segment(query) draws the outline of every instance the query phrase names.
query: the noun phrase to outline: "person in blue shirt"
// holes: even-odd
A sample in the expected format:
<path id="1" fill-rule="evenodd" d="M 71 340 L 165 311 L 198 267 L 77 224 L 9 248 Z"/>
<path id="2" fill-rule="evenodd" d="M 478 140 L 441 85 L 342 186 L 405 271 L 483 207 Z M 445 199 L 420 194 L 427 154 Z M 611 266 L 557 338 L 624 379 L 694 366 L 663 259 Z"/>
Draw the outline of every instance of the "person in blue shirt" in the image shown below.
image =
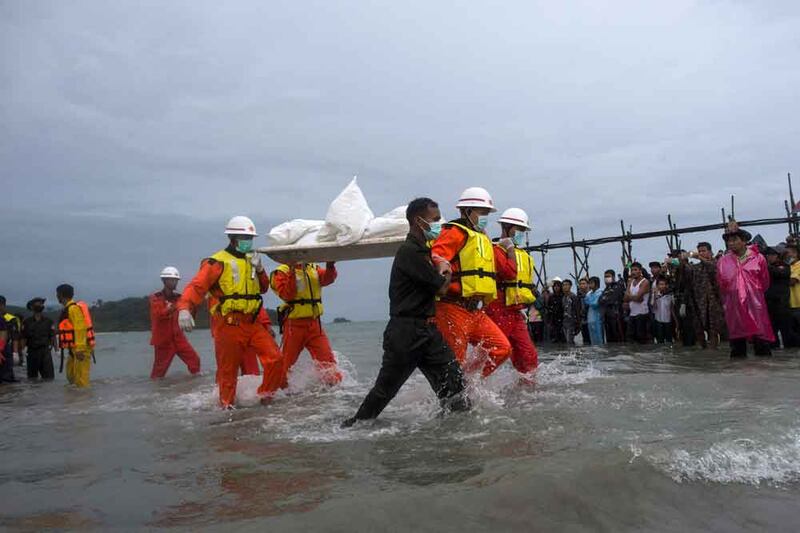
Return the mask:
<path id="1" fill-rule="evenodd" d="M 600 299 L 602 292 L 600 289 L 600 279 L 595 276 L 589 279 L 589 292 L 585 295 L 584 300 L 587 310 L 587 322 L 589 333 L 590 341 L 592 345 L 599 345 L 604 344 L 604 327 L 602 317 L 602 312 L 600 306 Z"/>

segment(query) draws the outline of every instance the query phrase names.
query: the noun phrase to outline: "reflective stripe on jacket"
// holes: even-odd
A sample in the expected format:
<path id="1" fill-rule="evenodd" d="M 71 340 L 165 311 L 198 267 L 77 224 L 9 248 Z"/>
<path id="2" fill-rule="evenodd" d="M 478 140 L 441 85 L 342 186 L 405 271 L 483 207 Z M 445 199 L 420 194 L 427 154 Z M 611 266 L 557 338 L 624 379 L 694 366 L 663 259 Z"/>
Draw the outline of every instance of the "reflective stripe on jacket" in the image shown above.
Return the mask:
<path id="1" fill-rule="evenodd" d="M 472 298 L 476 297 L 482 299 L 487 303 L 493 300 L 497 297 L 496 275 L 493 246 L 489 238 L 483 233 L 478 232 L 458 223 L 450 222 L 443 226 L 448 227 L 457 227 L 466 234 L 466 242 L 458 253 L 459 270 L 453 270 L 453 277 L 459 280 L 461 287 L 461 297 L 466 298 Z"/>
<path id="2" fill-rule="evenodd" d="M 253 268 L 249 260 L 245 257 L 237 257 L 225 250 L 221 250 L 210 257 L 223 265 L 223 270 L 217 282 L 221 293 L 218 298 L 218 302 L 210 310 L 212 314 L 217 313 L 225 315 L 231 312 L 239 312 L 247 314 L 256 314 L 262 306 L 261 288 L 258 276 L 254 276 Z"/>
<path id="3" fill-rule="evenodd" d="M 283 263 L 271 274 L 271 283 L 273 288 L 285 302 L 279 309 L 280 312 L 288 312 L 287 318 L 291 319 L 308 318 L 318 318 L 324 313 L 321 296 L 322 287 L 319 268 L 315 263 L 309 263 L 303 268 L 293 268 Z M 278 281 L 281 276 L 294 277 L 295 290 L 293 295 L 280 291 Z"/>
<path id="4" fill-rule="evenodd" d="M 517 271 L 517 276 L 515 280 L 511 281 L 497 281 L 498 287 L 504 290 L 505 294 L 505 306 L 511 306 L 523 304 L 528 305 L 534 303 L 536 299 L 533 293 L 534 284 L 533 286 L 534 263 L 533 258 L 525 251 L 515 247 L 515 252 Z"/>

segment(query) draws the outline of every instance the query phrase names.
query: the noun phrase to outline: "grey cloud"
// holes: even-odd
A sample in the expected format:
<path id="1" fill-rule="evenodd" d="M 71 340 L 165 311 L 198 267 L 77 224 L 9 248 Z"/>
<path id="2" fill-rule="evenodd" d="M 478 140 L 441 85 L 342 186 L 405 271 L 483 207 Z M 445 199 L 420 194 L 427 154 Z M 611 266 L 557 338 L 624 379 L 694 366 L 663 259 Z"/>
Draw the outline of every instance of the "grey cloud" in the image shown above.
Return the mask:
<path id="1" fill-rule="evenodd" d="M 620 217 L 642 230 L 664 226 L 667 211 L 685 225 L 713 221 L 731 193 L 737 194 L 742 217 L 781 215 L 784 172 L 798 168 L 796 141 L 800 129 L 796 96 L 800 10 L 794 2 L 551 3 L 484 3 L 235 2 L 4 2 L 0 10 L 0 158 L 7 209 L 0 215 L 4 227 L 21 228 L 0 241 L 12 253 L 3 270 L 23 300 L 42 282 L 94 269 L 86 290 L 106 298 L 149 290 L 151 272 L 172 256 L 188 270 L 219 245 L 218 225 L 235 212 L 252 214 L 261 228 L 295 216 L 322 217 L 329 202 L 356 173 L 375 212 L 383 212 L 423 193 L 439 200 L 451 216 L 459 190 L 474 184 L 489 187 L 499 207 L 518 205 L 530 211 L 536 227 L 531 241 L 566 240 L 570 224 L 581 237 L 617 232 Z M 388 261 L 344 264 L 339 284 L 329 291 L 331 313 L 352 310 L 361 317 L 384 316 Z M 593 251 L 593 265 L 618 262 L 616 247 Z M 549 270 L 565 272 L 572 266 L 568 255 L 554 252 Z M 80 245 L 95 243 L 105 252 L 72 253 L 65 243 Z M 642 243 L 642 254 L 662 256 L 664 243 Z M 33 212 L 39 224 L 19 226 Z M 771 240 L 782 239 L 783 229 L 775 228 Z"/>

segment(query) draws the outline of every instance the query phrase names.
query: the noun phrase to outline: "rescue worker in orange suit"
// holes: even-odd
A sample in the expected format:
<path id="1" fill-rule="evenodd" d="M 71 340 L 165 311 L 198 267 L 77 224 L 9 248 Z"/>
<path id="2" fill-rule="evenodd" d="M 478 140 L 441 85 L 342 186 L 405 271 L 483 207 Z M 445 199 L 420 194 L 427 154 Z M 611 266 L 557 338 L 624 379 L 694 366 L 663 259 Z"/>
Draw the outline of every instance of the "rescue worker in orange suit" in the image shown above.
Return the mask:
<path id="1" fill-rule="evenodd" d="M 470 187 L 463 192 L 457 204 L 460 214 L 460 218 L 444 224 L 440 235 L 432 245 L 432 259 L 436 264 L 449 263 L 452 271 L 452 280 L 446 294 L 436 304 L 436 324 L 467 374 L 480 371 L 483 377 L 488 376 L 508 358 L 511 352 L 511 345 L 501 330 L 486 314 L 484 306 L 497 298 L 495 255 L 493 245 L 485 232 L 489 213 L 496 211 L 491 197 L 485 189 L 478 187 Z M 471 344 L 477 347 L 479 357 L 469 363 L 466 359 L 467 346 Z"/>
<path id="2" fill-rule="evenodd" d="M 149 297 L 151 328 L 151 344 L 154 348 L 154 360 L 150 379 L 164 378 L 176 353 L 186 365 L 190 373 L 194 375 L 200 373 L 200 358 L 178 325 L 176 305 L 180 297 L 180 293 L 175 292 L 180 278 L 180 274 L 177 268 L 169 266 L 162 270 L 160 276 L 163 286 L 162 290 L 154 293 Z"/>
<path id="3" fill-rule="evenodd" d="M 282 335 L 283 369 L 281 387 L 286 389 L 289 372 L 304 348 L 308 350 L 324 383 L 330 386 L 340 383 L 342 378 L 328 338 L 321 324 L 321 317 L 323 313 L 322 288 L 335 282 L 337 273 L 334 263 L 330 262 L 323 268 L 313 263 L 303 264 L 281 264 L 271 275 L 271 287 L 285 303 L 277 310 L 285 317 L 281 325 Z"/>
<path id="4" fill-rule="evenodd" d="M 522 249 L 526 241 L 526 234 L 530 229 L 528 216 L 521 208 L 510 208 L 503 212 L 499 220 L 501 227 L 501 237 L 495 247 L 495 259 L 498 266 L 506 265 L 502 268 L 498 268 L 498 298 L 487 306 L 485 313 L 500 327 L 512 346 L 511 361 L 515 369 L 520 373 L 528 377 L 538 364 L 538 354 L 529 334 L 525 317 L 521 312 L 530 306 L 536 299 L 533 294 L 533 281 L 534 267 L 533 260 L 528 252 Z M 514 276 L 507 276 L 513 270 Z"/>
<path id="5" fill-rule="evenodd" d="M 227 409 L 233 408 L 236 397 L 237 379 L 242 359 L 250 348 L 255 349 L 262 366 L 281 365 L 281 352 L 274 339 L 257 320 L 258 314 L 262 307 L 262 295 L 269 289 L 269 279 L 263 267 L 259 254 L 253 252 L 253 239 L 257 234 L 253 222 L 245 216 L 235 216 L 228 222 L 225 231 L 229 238 L 229 245 L 203 261 L 197 274 L 186 287 L 177 305 L 179 326 L 185 331 L 191 331 L 194 326 L 193 312 L 209 293 L 211 319 L 218 368 L 217 377 L 220 405 Z M 258 390 L 264 403 L 277 389 L 281 382 L 270 382 L 266 379 L 276 373 L 265 372 L 263 381 Z"/>
<path id="6" fill-rule="evenodd" d="M 69 383 L 79 388 L 90 387 L 90 375 L 95 339 L 92 318 L 86 302 L 74 300 L 74 288 L 67 284 L 57 286 L 56 295 L 63 308 L 58 328 L 59 347 L 63 350 L 68 350 L 69 354 L 66 367 L 66 376 Z"/>

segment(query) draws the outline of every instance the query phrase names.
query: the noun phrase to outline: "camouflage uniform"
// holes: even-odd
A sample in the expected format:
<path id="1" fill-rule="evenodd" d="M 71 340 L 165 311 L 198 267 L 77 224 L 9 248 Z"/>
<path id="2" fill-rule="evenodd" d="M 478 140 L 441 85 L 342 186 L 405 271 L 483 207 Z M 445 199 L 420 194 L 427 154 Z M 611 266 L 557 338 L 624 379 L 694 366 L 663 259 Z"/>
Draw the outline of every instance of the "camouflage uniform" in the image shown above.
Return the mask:
<path id="1" fill-rule="evenodd" d="M 708 336 L 708 342 L 715 346 L 718 340 L 727 340 L 727 328 L 716 279 L 716 260 L 702 261 L 697 264 L 682 263 L 682 275 L 689 283 L 691 290 L 690 302 L 693 308 L 694 326 L 698 342 L 706 347 L 705 332 Z"/>

